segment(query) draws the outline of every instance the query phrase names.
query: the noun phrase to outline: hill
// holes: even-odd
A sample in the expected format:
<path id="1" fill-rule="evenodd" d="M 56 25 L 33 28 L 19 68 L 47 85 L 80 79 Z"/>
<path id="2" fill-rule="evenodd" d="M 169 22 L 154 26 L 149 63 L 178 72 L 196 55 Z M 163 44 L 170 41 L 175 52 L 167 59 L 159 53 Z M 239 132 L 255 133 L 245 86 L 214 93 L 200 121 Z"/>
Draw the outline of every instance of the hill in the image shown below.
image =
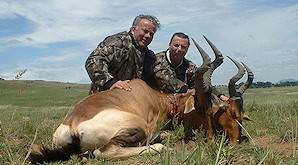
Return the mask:
<path id="1" fill-rule="evenodd" d="M 0 81 L 0 104 L 3 105 L 28 106 L 26 107 L 47 106 L 49 105 L 54 106 L 65 106 L 65 101 L 68 106 L 73 104 L 77 101 L 88 95 L 89 85 L 85 84 L 68 83 L 56 82 L 45 81 L 39 80 L 31 81 L 33 80 L 8 80 L 4 81 Z"/>
<path id="2" fill-rule="evenodd" d="M 277 82 L 279 83 L 292 82 L 297 82 L 298 80 L 292 79 L 284 79 Z"/>

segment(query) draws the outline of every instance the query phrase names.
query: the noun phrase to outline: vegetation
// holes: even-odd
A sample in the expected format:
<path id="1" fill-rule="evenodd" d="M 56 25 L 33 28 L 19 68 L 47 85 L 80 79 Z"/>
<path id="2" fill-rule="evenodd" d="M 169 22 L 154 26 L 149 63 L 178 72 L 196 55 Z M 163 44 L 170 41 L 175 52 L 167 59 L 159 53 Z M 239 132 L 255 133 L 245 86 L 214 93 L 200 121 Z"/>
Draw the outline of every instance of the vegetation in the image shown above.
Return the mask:
<path id="1" fill-rule="evenodd" d="M 278 87 L 296 86 L 298 86 L 298 81 L 294 80 L 286 80 L 284 81 L 280 81 L 277 83 L 267 82 L 269 81 L 265 82 L 260 82 L 260 81 L 252 83 L 252 84 L 251 88 L 263 88 Z"/>
<path id="2" fill-rule="evenodd" d="M 260 88 L 248 89 L 244 96 L 245 104 L 245 112 L 253 121 L 244 123 L 244 133 L 252 138 L 251 142 L 233 146 L 225 145 L 223 136 L 219 136 L 214 142 L 206 143 L 202 134 L 197 133 L 196 140 L 188 144 L 185 144 L 179 140 L 183 137 L 183 127 L 180 126 L 163 142 L 170 148 L 162 152 L 154 155 L 138 156 L 133 157 L 126 160 L 114 160 L 92 159 L 88 160 L 88 164 L 161 164 L 165 165 L 174 164 L 185 164 L 189 165 L 196 164 L 290 164 L 298 164 L 298 145 L 297 141 L 298 133 L 298 86 L 291 87 L 282 87 Z M 72 109 L 73 105 L 87 95 L 89 87 L 88 85 L 38 81 L 19 81 L 0 81 L 0 110 L 1 114 L 0 119 L 0 164 L 28 164 L 26 157 L 31 144 L 33 143 L 42 144 L 51 147 L 52 134 L 63 119 Z M 53 163 L 51 164 L 79 164 L 83 162 L 75 154 L 70 161 Z"/>

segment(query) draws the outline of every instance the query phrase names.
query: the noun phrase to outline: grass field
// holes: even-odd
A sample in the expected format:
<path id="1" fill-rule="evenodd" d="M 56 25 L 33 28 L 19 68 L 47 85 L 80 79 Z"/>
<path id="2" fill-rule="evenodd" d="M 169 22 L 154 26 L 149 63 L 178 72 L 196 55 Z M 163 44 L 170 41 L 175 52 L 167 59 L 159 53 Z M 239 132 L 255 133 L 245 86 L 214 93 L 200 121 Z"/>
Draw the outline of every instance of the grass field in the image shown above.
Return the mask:
<path id="1" fill-rule="evenodd" d="M 178 126 L 176 131 L 172 133 L 170 137 L 164 141 L 165 145 L 171 148 L 155 155 L 137 156 L 124 160 L 110 160 L 94 159 L 88 160 L 88 164 L 173 164 L 188 164 L 186 165 L 198 164 L 298 164 L 298 145 L 297 141 L 298 133 L 298 87 L 279 87 L 281 88 L 250 89 L 244 94 L 245 104 L 245 111 L 254 121 L 244 123 L 245 131 L 253 138 L 250 142 L 234 146 L 224 145 L 222 137 L 218 137 L 214 143 L 206 143 L 204 138 L 199 133 L 195 142 L 185 144 L 178 140 L 183 136 L 183 128 Z M 87 96 L 89 85 L 38 81 L 0 81 L 0 164 L 29 164 L 25 160 L 31 143 L 43 144 L 50 147 L 51 146 L 52 134 L 75 103 Z M 82 164 L 81 160 L 75 155 L 67 162 L 59 162 L 51 164 Z"/>

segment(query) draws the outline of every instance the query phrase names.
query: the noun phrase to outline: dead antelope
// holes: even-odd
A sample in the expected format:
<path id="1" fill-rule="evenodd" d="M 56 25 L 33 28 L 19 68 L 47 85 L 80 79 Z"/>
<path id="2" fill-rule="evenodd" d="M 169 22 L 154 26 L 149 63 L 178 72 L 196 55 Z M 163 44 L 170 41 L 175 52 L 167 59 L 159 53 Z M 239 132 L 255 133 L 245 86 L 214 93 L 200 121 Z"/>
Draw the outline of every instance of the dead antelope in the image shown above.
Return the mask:
<path id="1" fill-rule="evenodd" d="M 194 104 L 195 110 L 192 110 L 193 106 L 189 105 L 193 100 L 192 93 L 180 94 L 170 94 L 162 93 L 149 87 L 146 83 L 141 80 L 137 79 L 130 81 L 131 91 L 116 89 L 95 93 L 87 97 L 76 105 L 73 110 L 58 127 L 53 136 L 54 149 L 50 149 L 37 145 L 33 145 L 29 158 L 32 163 L 39 163 L 69 159 L 72 154 L 81 154 L 89 151 L 93 156 L 106 158 L 110 159 L 115 158 L 124 158 L 142 153 L 149 153 L 161 151 L 165 146 L 159 143 L 148 145 L 158 131 L 158 124 L 164 125 L 168 121 L 174 116 L 184 123 L 186 133 L 186 137 L 190 136 L 189 130 L 193 129 L 202 128 L 206 131 L 209 138 L 213 137 L 216 130 L 224 130 L 233 143 L 240 139 L 241 131 L 235 120 L 241 123 L 243 117 L 242 102 L 242 93 L 250 86 L 252 79 L 252 72 L 246 67 L 249 74 L 249 80 L 239 92 L 235 92 L 235 83 L 241 76 L 237 76 L 231 79 L 229 86 L 230 98 L 229 102 L 223 102 L 212 94 L 210 79 L 213 71 L 222 63 L 222 55 L 208 39 L 207 41 L 215 53 L 216 59 L 211 63 L 207 54 L 195 43 L 203 58 L 203 63 L 196 73 L 196 84 Z M 237 68 L 241 68 L 239 64 Z M 243 72 L 239 73 L 243 76 Z"/>
<path id="2" fill-rule="evenodd" d="M 243 64 L 243 66 L 236 61 L 229 57 L 228 58 L 236 65 L 238 69 L 238 73 L 230 79 L 228 86 L 229 92 L 230 97 L 228 101 L 222 101 L 215 95 L 212 92 L 213 87 L 211 83 L 211 77 L 213 72 L 223 61 L 223 57 L 220 51 L 204 36 L 204 37 L 212 49 L 215 55 L 215 60 L 211 62 L 211 60 L 207 53 L 200 47 L 198 43 L 194 39 L 193 41 L 195 45 L 199 51 L 203 59 L 203 64 L 201 65 L 196 73 L 195 91 L 195 96 L 194 100 L 195 104 L 195 109 L 188 113 L 184 113 L 183 117 L 184 127 L 187 128 L 185 133 L 186 141 L 190 136 L 191 138 L 192 130 L 201 128 L 206 131 L 207 139 L 211 139 L 219 132 L 224 132 L 229 139 L 229 143 L 233 144 L 237 142 L 241 142 L 245 137 L 241 135 L 241 126 L 238 124 L 241 124 L 243 120 L 248 119 L 244 114 L 243 105 L 243 100 L 242 96 L 246 89 L 252 84 L 253 78 L 253 73 L 247 66 Z M 235 83 L 242 78 L 245 73 L 245 69 L 247 71 L 248 77 L 246 82 L 240 87 L 238 91 L 236 90 Z"/>

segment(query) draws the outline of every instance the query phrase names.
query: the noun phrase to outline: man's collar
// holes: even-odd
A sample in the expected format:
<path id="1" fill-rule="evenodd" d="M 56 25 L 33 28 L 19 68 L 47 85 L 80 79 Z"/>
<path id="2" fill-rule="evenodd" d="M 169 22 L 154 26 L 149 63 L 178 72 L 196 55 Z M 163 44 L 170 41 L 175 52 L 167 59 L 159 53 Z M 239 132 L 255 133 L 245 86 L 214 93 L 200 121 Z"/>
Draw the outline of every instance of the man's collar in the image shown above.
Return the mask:
<path id="1" fill-rule="evenodd" d="M 169 49 L 168 48 L 166 52 L 166 56 L 167 60 L 171 63 L 170 64 L 176 68 L 177 68 L 182 65 L 183 61 L 182 59 L 181 62 L 177 65 L 173 65 L 171 61 Z"/>
<path id="2" fill-rule="evenodd" d="M 148 47 L 144 48 L 140 48 L 138 44 L 135 40 L 133 35 L 131 31 L 129 31 L 128 34 L 130 35 L 132 42 L 136 49 L 137 48 L 139 51 L 144 52 L 145 52 L 149 50 L 149 48 Z"/>

